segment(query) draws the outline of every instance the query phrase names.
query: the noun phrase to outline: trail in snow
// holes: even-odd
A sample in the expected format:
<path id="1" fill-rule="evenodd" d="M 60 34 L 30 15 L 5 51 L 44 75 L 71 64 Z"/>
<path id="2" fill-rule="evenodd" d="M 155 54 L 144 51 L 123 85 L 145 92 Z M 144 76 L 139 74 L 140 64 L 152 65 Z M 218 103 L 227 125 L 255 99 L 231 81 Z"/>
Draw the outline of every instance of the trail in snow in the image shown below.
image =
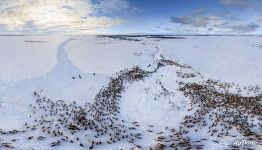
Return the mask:
<path id="1" fill-rule="evenodd" d="M 76 74 L 80 74 L 84 73 L 80 70 L 74 65 L 72 63 L 68 58 L 67 53 L 66 55 L 65 49 L 66 45 L 74 39 L 71 38 L 66 40 L 60 44 L 57 50 L 57 56 L 56 54 L 57 61 L 54 67 L 47 75 L 52 76 L 56 75 L 60 75 L 60 77 L 64 77 L 68 78 L 69 77 L 68 75 Z"/>

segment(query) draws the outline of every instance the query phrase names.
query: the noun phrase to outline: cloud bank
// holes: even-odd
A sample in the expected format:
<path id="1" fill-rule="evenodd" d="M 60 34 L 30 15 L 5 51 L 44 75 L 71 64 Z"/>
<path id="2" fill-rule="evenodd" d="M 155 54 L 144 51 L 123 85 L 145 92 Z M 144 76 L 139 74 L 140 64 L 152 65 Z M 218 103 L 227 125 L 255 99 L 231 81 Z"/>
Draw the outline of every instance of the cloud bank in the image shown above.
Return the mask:
<path id="1" fill-rule="evenodd" d="M 179 29 L 174 29 L 175 31 L 188 33 L 189 32 L 191 33 L 210 34 L 261 34 L 261 16 L 252 16 L 249 18 L 242 18 L 236 14 L 231 13 L 221 14 L 211 13 L 213 12 L 203 9 L 198 9 L 200 10 L 195 10 L 190 13 L 186 15 L 178 16 L 171 16 L 170 18 L 170 22 L 176 25 L 174 26 Z M 229 2 L 234 0 L 223 0 Z M 243 3 L 237 5 L 244 5 L 244 1 Z M 170 30 L 170 28 L 167 29 Z"/>
<path id="2" fill-rule="evenodd" d="M 131 8 L 126 0 L 99 0 L 95 3 L 90 0 L 0 0 L 0 30 L 8 32 L 19 32 L 17 33 L 26 32 L 24 33 L 33 32 L 45 32 L 73 32 L 90 33 L 100 31 L 107 27 L 122 24 L 125 20 L 115 17 L 109 17 L 108 15 L 104 15 L 103 14 L 122 10 L 120 9 L 124 9 Z M 102 15 L 97 15 L 102 12 L 103 11 Z"/>
<path id="3" fill-rule="evenodd" d="M 242 8 L 246 7 L 250 7 L 252 5 L 252 1 L 250 0 L 220 0 L 220 2 L 224 5 L 229 6 L 233 6 L 244 7 Z"/>

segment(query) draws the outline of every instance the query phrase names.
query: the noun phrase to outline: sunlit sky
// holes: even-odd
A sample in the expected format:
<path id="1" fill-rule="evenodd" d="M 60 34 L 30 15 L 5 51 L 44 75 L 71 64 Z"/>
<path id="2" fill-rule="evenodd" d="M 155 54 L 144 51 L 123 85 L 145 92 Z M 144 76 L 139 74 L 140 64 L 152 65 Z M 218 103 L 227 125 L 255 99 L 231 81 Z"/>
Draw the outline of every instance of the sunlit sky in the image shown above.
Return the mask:
<path id="1" fill-rule="evenodd" d="M 0 0 L 0 34 L 55 34 L 59 33 L 68 34 L 142 34 L 148 33 L 181 34 L 262 34 L 262 0 Z"/>

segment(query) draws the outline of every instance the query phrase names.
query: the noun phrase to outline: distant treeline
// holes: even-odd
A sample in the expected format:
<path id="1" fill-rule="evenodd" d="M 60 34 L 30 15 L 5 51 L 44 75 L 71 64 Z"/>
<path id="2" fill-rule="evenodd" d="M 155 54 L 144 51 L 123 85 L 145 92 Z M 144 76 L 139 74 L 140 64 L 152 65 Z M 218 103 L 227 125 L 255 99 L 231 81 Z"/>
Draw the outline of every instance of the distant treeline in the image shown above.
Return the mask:
<path id="1" fill-rule="evenodd" d="M 46 43 L 48 41 L 40 41 L 30 40 L 26 40 L 23 42 L 36 43 Z"/>
<path id="2" fill-rule="evenodd" d="M 116 39 L 123 40 L 136 41 L 140 41 L 139 39 L 135 39 L 139 37 L 151 38 L 166 39 L 186 39 L 186 37 L 179 36 L 167 35 L 100 35 L 98 36 L 105 37 Z"/>

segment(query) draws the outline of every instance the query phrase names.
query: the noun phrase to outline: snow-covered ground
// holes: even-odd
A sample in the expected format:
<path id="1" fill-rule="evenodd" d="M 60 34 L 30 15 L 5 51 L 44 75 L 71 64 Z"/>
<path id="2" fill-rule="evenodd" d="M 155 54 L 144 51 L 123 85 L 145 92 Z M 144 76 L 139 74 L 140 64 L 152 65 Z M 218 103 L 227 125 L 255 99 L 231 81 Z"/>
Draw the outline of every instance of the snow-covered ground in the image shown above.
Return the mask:
<path id="1" fill-rule="evenodd" d="M 96 149 L 187 149 L 218 149 L 235 148 L 233 143 L 237 140 L 246 140 L 259 142 L 255 145 L 241 148 L 261 148 L 262 114 L 261 96 L 262 76 L 262 51 L 261 46 L 262 38 L 254 36 L 189 36 L 172 38 L 153 36 L 7 36 L 0 36 L 1 43 L 0 50 L 0 149 L 38 149 L 42 150 L 57 149 L 61 150 Z"/>
<path id="2" fill-rule="evenodd" d="M 165 56 L 171 59 L 179 60 L 179 61 L 190 65 L 201 72 L 212 78 L 222 80 L 222 81 L 233 82 L 244 85 L 257 84 L 262 84 L 261 80 L 262 70 L 261 66 L 262 62 L 261 55 L 262 57 L 262 52 L 261 47 L 257 46 L 262 42 L 261 37 L 229 36 L 215 37 L 217 36 L 210 36 L 208 37 L 204 36 L 202 37 L 189 37 L 185 40 L 160 40 L 159 43 L 164 49 Z"/>

